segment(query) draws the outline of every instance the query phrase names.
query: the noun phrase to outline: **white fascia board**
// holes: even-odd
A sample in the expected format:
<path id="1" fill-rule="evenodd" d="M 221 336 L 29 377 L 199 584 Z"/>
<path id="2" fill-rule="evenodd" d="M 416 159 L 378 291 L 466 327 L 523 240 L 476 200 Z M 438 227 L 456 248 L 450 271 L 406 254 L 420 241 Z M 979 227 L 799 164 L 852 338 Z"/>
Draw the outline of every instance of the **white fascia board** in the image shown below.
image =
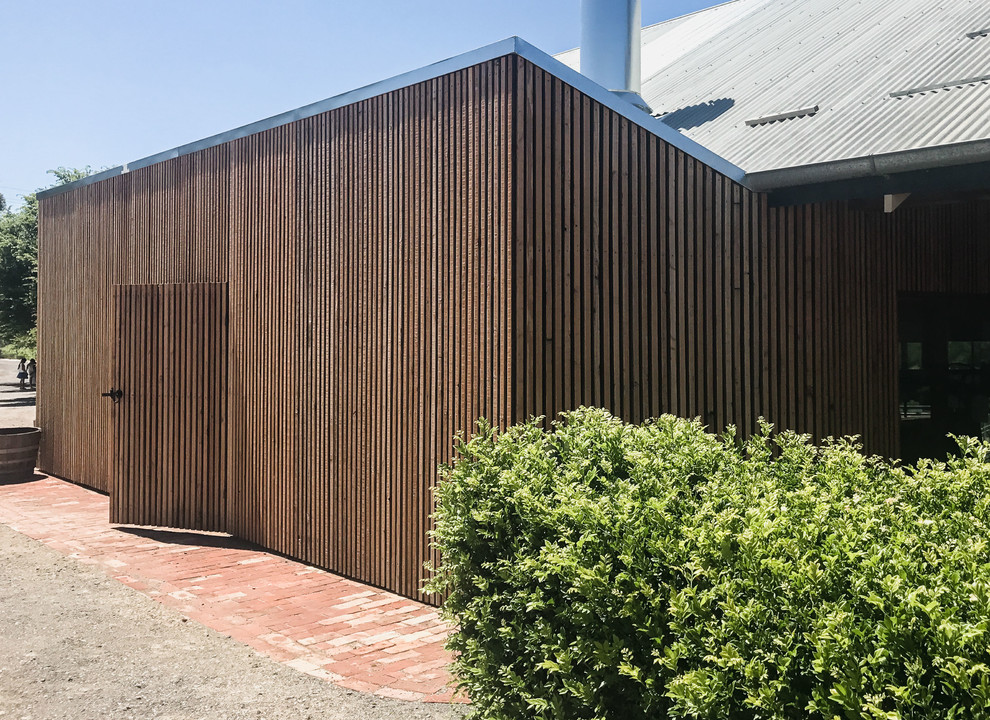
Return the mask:
<path id="1" fill-rule="evenodd" d="M 512 37 L 439 62 L 320 101 L 156 154 L 75 181 L 38 192 L 37 198 L 50 197 L 138 169 L 225 143 L 443 76 L 469 67 L 512 54 L 519 55 L 631 121 L 736 182 L 744 183 L 745 174 L 741 169 L 690 139 L 539 49 L 518 37 Z"/>

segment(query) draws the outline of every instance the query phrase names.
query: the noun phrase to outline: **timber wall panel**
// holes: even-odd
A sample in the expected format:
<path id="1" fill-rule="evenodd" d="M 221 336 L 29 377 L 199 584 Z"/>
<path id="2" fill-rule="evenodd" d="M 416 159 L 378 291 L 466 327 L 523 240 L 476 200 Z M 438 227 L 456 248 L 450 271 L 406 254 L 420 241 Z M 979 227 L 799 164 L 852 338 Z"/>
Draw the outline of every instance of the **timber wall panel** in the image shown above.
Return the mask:
<path id="1" fill-rule="evenodd" d="M 511 331 L 501 298 L 508 269 L 509 146 L 508 61 L 495 62 L 231 143 L 233 190 L 231 277 L 231 410 L 230 476 L 237 479 L 231 497 L 231 530 L 239 536 L 366 581 L 416 597 L 429 554 L 426 536 L 437 464 L 451 458 L 453 436 L 484 415 L 503 425 L 508 419 Z"/>
<path id="2" fill-rule="evenodd" d="M 519 57 L 506 57 L 41 201 L 39 421 L 45 432 L 40 463 L 48 472 L 105 490 L 109 487 L 111 447 L 110 403 L 97 397 L 112 381 L 112 285 L 229 282 L 228 521 L 230 532 L 286 554 L 415 597 L 419 592 L 437 464 L 451 458 L 453 436 L 483 414 L 498 425 L 585 405 L 604 406 L 631 422 L 666 412 L 699 417 L 716 430 L 731 422 L 749 434 L 761 414 L 779 425 L 816 435 L 857 433 L 872 452 L 897 453 L 897 293 L 987 290 L 987 202 L 903 210 L 891 216 L 854 211 L 841 203 L 777 208 Z"/>
<path id="3" fill-rule="evenodd" d="M 43 201 L 41 284 L 42 379 L 39 416 L 45 432 L 41 466 L 48 472 L 108 491 L 113 452 L 111 403 L 98 397 L 112 382 L 112 285 L 229 282 L 230 320 L 226 522 L 230 532 L 275 550 L 416 597 L 429 553 L 427 536 L 437 464 L 451 458 L 453 437 L 483 415 L 502 425 L 509 423 L 513 381 L 511 316 L 508 309 L 512 178 L 512 62 L 506 58 L 144 169 Z M 74 338 L 89 344 L 71 348 Z"/>
<path id="4" fill-rule="evenodd" d="M 898 370 L 897 297 L 899 292 L 990 292 L 990 203 L 976 201 L 903 210 L 891 215 L 853 211 L 841 203 L 772 209 L 764 197 L 748 191 L 522 59 L 518 61 L 516 146 L 515 176 L 524 182 L 516 191 L 514 251 L 516 362 L 523 371 L 516 390 L 513 416 L 550 415 L 582 405 L 604 406 L 623 419 L 636 422 L 667 412 L 700 419 L 714 430 L 735 423 L 744 435 L 753 432 L 761 415 L 779 426 L 815 436 L 859 434 L 869 452 L 898 454 L 897 377 Z M 576 255 L 588 264 L 565 277 Z M 579 161 L 573 173 L 560 172 L 573 158 Z"/>
<path id="5" fill-rule="evenodd" d="M 112 287 L 121 284 L 201 282 L 226 282 L 228 237 L 224 215 L 226 204 L 226 148 L 222 146 L 168 161 L 41 201 L 39 226 L 39 383 L 37 420 L 44 433 L 38 465 L 47 472 L 107 492 L 111 489 L 113 447 L 111 402 L 99 396 L 113 384 L 114 341 Z"/>
<path id="6" fill-rule="evenodd" d="M 957 203 L 921 209 L 909 208 L 894 214 L 889 221 L 882 224 L 874 231 L 894 246 L 897 260 L 897 291 L 917 293 L 930 292 L 969 294 L 990 293 L 990 202 L 984 201 L 980 203 Z"/>

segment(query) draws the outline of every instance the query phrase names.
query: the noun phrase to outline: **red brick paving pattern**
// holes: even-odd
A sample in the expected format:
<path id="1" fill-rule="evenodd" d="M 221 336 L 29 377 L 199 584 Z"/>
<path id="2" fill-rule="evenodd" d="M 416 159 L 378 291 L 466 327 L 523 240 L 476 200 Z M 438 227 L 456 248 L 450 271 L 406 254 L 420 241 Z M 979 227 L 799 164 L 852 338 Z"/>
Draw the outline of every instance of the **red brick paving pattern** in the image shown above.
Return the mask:
<path id="1" fill-rule="evenodd" d="M 221 534 L 110 526 L 107 497 L 55 478 L 36 476 L 35 481 L 0 486 L 0 522 L 81 562 L 101 567 L 113 578 L 204 625 L 229 636 L 278 661 L 343 687 L 386 697 L 429 702 L 455 702 L 446 668 L 451 658 L 442 645 L 449 630 L 432 607 L 261 551 Z"/>

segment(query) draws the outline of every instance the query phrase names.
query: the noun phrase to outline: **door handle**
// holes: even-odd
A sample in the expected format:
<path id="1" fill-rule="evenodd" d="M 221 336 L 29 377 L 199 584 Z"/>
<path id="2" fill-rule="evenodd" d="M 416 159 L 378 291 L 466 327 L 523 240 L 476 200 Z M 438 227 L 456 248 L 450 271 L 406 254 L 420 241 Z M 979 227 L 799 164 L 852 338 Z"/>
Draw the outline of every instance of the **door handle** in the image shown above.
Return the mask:
<path id="1" fill-rule="evenodd" d="M 110 397 L 115 405 L 123 396 L 123 391 L 120 389 L 116 389 L 112 387 L 109 392 L 101 393 L 101 397 Z"/>

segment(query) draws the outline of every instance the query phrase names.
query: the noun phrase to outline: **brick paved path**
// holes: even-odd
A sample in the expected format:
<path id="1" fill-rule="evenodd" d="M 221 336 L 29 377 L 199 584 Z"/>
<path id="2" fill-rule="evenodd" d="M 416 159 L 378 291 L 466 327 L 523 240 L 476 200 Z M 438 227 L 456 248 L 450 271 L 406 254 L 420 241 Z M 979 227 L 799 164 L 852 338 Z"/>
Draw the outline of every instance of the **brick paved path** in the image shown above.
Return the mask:
<path id="1" fill-rule="evenodd" d="M 107 497 L 54 478 L 37 476 L 33 482 L 0 486 L 0 522 L 84 563 L 100 566 L 113 578 L 173 608 L 193 620 L 247 644 L 262 653 L 299 670 L 347 688 L 393 698 L 431 702 L 454 702 L 446 667 L 451 658 L 442 646 L 448 630 L 434 608 L 263 551 L 220 534 L 109 526 Z"/>

